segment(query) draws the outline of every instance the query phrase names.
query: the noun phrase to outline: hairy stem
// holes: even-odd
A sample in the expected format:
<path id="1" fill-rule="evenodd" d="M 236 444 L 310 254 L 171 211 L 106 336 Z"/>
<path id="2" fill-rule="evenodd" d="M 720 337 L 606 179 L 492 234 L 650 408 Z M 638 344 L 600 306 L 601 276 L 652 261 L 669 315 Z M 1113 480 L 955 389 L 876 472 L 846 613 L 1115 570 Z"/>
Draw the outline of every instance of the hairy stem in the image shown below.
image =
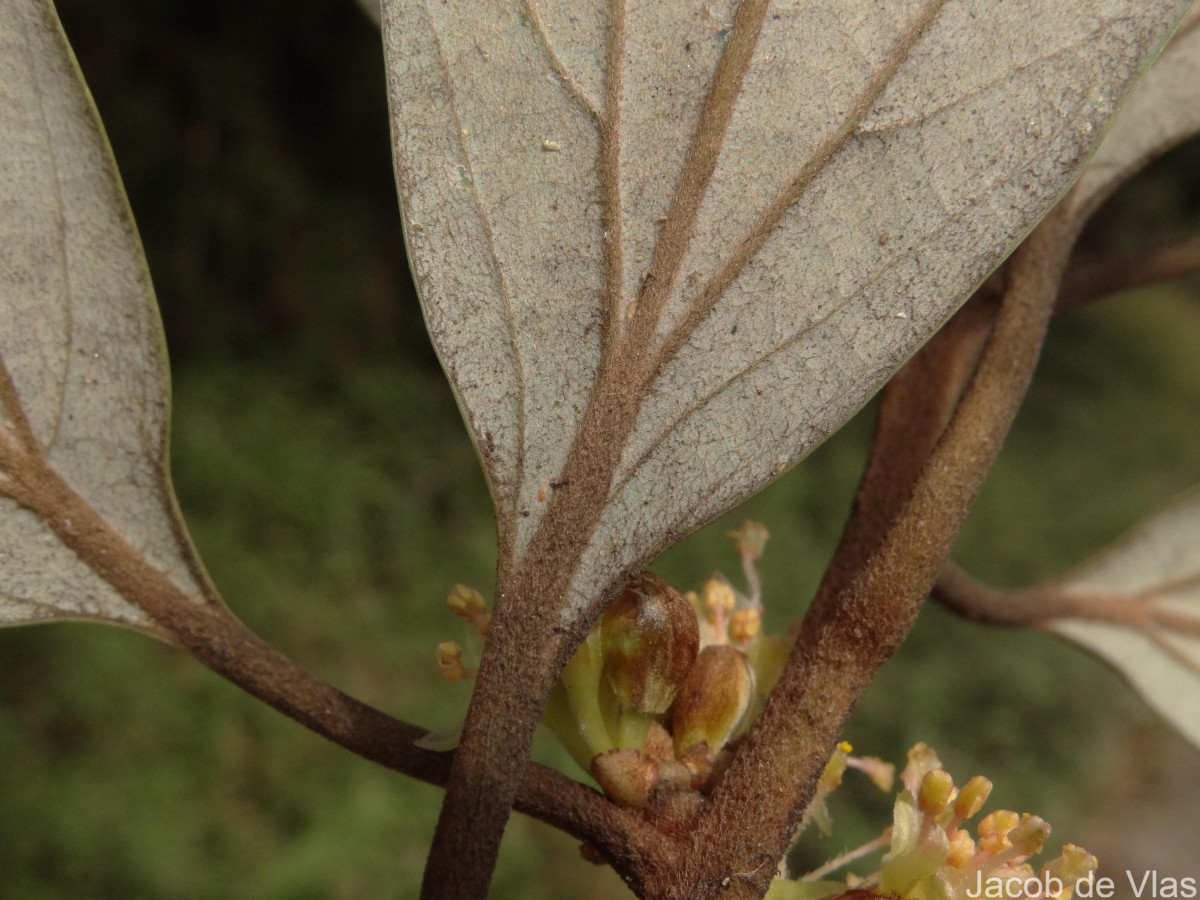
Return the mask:
<path id="1" fill-rule="evenodd" d="M 150 617 L 156 635 L 185 649 L 202 664 L 308 729 L 374 763 L 436 785 L 445 785 L 449 775 L 451 754 L 423 750 L 412 743 L 427 731 L 392 717 L 325 684 L 276 651 L 242 624 L 215 594 L 201 601 L 187 593 L 152 565 L 59 476 L 36 448 L 25 452 L 5 454 L 5 469 L 18 489 L 15 495 L 97 574 Z M 630 846 L 654 846 L 657 836 L 642 820 L 608 802 L 603 796 L 549 768 L 527 762 L 519 773 L 514 807 L 597 847 L 607 856 L 618 860 L 628 855 Z"/>
<path id="2" fill-rule="evenodd" d="M 1200 234 L 1194 234 L 1149 249 L 1137 255 L 1116 257 L 1073 266 L 1064 279 L 1057 306 L 1057 312 L 1065 312 L 1123 291 L 1161 281 L 1184 277 L 1200 271 Z"/>
<path id="3" fill-rule="evenodd" d="M 1009 429 L 1034 370 L 1068 253 L 1079 226 L 1061 209 L 1051 213 L 1018 250 L 1010 266 L 1008 287 L 994 329 L 969 387 L 911 491 L 864 563 L 849 580 L 832 579 L 820 590 L 805 620 L 782 678 L 766 708 L 692 832 L 692 867 L 684 881 L 663 886 L 657 897 L 703 896 L 758 897 L 765 891 L 849 713 L 874 674 L 906 636 Z"/>

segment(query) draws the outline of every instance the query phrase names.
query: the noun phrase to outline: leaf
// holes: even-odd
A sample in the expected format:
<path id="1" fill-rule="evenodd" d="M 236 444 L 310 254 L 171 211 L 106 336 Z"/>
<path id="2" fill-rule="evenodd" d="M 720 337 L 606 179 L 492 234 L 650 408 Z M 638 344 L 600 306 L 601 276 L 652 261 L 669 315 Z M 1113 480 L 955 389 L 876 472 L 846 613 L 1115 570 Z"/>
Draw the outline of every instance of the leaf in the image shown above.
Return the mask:
<path id="1" fill-rule="evenodd" d="M 1056 585 L 1059 593 L 1074 598 L 1076 607 L 1099 618 L 1075 618 L 1054 620 L 1047 625 L 1050 630 L 1095 652 L 1122 673 L 1152 707 L 1194 744 L 1200 747 L 1200 491 L 1194 491 L 1149 519 Z"/>
<path id="2" fill-rule="evenodd" d="M 1087 217 L 1122 183 L 1140 170 L 1152 159 L 1200 132 L 1200 9 L 1198 5 L 1185 17 L 1171 41 L 1132 93 L 1091 161 L 1081 175 L 1071 199 L 1081 216 Z"/>
<path id="3" fill-rule="evenodd" d="M 376 25 L 380 25 L 380 16 L 381 12 L 380 5 L 380 0 L 358 0 L 359 5 L 363 13 Z"/>
<path id="4" fill-rule="evenodd" d="M 0 626 L 59 618 L 93 619 L 156 632 L 147 615 L 123 598 L 59 540 L 37 515 L 13 501 L 21 458 L 44 460 L 151 562 L 200 603 L 204 576 L 187 540 L 170 488 L 166 468 L 169 400 L 161 326 L 141 247 L 102 127 L 50 2 L 43 0 L 0 0 L 0 122 L 0 322 L 0 604 Z"/>
<path id="5" fill-rule="evenodd" d="M 1174 0 L 1125 0 L 1088 11 L 1051 2 L 792 3 L 737 2 L 506 2 L 388 0 L 383 18 L 397 178 L 410 256 L 429 328 L 485 464 L 500 524 L 501 571 L 558 563 L 572 568 L 566 620 L 575 622 L 613 580 L 779 475 L 845 421 L 936 330 L 1066 189 L 1118 104 L 1187 4 Z"/>

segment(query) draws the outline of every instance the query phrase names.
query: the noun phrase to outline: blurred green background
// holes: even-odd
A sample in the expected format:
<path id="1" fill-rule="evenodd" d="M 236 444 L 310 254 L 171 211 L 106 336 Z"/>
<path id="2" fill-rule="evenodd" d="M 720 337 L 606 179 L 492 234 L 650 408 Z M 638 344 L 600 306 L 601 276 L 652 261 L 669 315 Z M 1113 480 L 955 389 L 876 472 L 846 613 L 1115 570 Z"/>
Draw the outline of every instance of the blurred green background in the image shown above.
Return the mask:
<path id="1" fill-rule="evenodd" d="M 453 581 L 491 586 L 494 532 L 486 487 L 429 344 L 408 279 L 392 182 L 378 35 L 349 0 L 60 0 L 60 10 L 109 130 L 155 277 L 172 355 L 175 397 L 174 467 L 180 500 L 202 555 L 232 607 L 259 633 L 320 677 L 385 710 L 431 727 L 451 725 L 464 707 L 467 689 L 440 682 L 431 655 L 436 640 L 461 636 L 441 599 Z M 0 896 L 18 898 L 402 898 L 414 896 L 441 794 L 353 757 L 282 718 L 173 650 L 115 629 L 73 624 L 0 631 Z M 1194 280 L 1101 303 L 1057 321 L 1036 388 L 960 543 L 958 558 L 984 578 L 1014 585 L 1052 576 L 1106 543 L 1139 517 L 1200 479 L 1200 282 Z M 1172 740 L 1105 666 L 1045 636 L 973 627 L 931 607 L 858 707 L 847 736 L 859 751 L 896 760 L 918 739 L 934 744 L 959 780 L 981 771 L 997 782 L 997 803 L 1043 814 L 1056 826 L 1055 838 L 1077 839 L 1112 812 L 1113 784 L 1145 785 L 1170 765 Z M 870 409 L 799 467 L 746 505 L 668 553 L 656 568 L 684 588 L 718 568 L 739 575 L 726 531 L 748 516 L 767 523 L 773 535 L 762 569 L 772 628 L 781 632 L 811 596 L 844 519 L 870 433 Z M 1200 226 L 1200 151 L 1190 145 L 1171 155 L 1105 211 L 1086 241 L 1088 253 L 1109 255 Z M 494 896 L 506 898 L 624 897 L 617 878 L 578 859 L 574 841 L 518 816 L 507 834 Z M 888 820 L 888 802 L 852 779 L 834 802 L 835 837 L 805 839 L 795 862 L 800 870 L 870 837 Z M 1174 828 L 1200 830 L 1200 810 Z"/>

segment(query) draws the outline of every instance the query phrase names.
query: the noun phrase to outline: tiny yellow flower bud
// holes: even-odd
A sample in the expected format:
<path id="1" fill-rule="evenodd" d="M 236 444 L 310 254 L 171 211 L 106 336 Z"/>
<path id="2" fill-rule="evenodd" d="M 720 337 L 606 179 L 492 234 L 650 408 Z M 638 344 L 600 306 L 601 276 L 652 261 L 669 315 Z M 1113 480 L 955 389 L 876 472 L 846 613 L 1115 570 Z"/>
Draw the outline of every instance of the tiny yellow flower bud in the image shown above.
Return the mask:
<path id="1" fill-rule="evenodd" d="M 987 837 L 993 835 L 1006 835 L 1016 827 L 1020 821 L 1018 814 L 1010 810 L 995 810 L 983 818 L 976 829 L 980 837 Z"/>
<path id="2" fill-rule="evenodd" d="M 1010 849 L 1011 845 L 1006 834 L 992 833 L 993 834 L 980 835 L 977 844 L 979 852 L 986 855 L 993 856 Z"/>
<path id="3" fill-rule="evenodd" d="M 1018 825 L 1007 834 L 1008 839 L 1014 849 L 1022 856 L 1028 856 L 1039 853 L 1050 833 L 1051 828 L 1045 820 L 1035 815 L 1024 814 Z"/>
<path id="4" fill-rule="evenodd" d="M 736 598 L 732 588 L 722 577 L 711 577 L 702 585 L 701 592 L 702 600 L 706 609 L 715 616 L 723 617 L 732 611 L 736 604 Z"/>
<path id="5" fill-rule="evenodd" d="M 643 573 L 635 579 L 604 613 L 601 622 L 601 648 L 604 674 L 611 689 L 625 706 L 643 713 L 657 715 L 667 711 L 696 658 L 699 644 L 698 622 L 691 607 L 676 590 L 663 580 L 649 573 Z"/>
<path id="6" fill-rule="evenodd" d="M 975 843 L 965 829 L 958 829 L 950 836 L 948 853 L 946 861 L 952 867 L 961 868 L 973 858 L 976 849 Z"/>
<path id="7" fill-rule="evenodd" d="M 827 794 L 841 785 L 848 761 L 848 754 L 852 748 L 848 742 L 842 741 L 836 747 L 826 764 L 818 781 L 817 794 Z"/>
<path id="8" fill-rule="evenodd" d="M 732 645 L 711 645 L 701 651 L 680 689 L 672 711 L 673 734 L 677 755 L 681 756 L 697 744 L 706 743 L 709 756 L 715 756 L 735 731 L 750 708 L 754 695 L 754 674 L 744 654 Z"/>
<path id="9" fill-rule="evenodd" d="M 467 621 L 473 621 L 476 616 L 485 610 L 486 604 L 481 594 L 475 589 L 460 583 L 451 588 L 447 596 L 446 603 L 451 612 Z"/>
<path id="10" fill-rule="evenodd" d="M 901 774 L 901 780 L 906 790 L 916 797 L 925 774 L 930 771 L 941 768 L 941 763 L 935 751 L 922 742 L 912 746 L 907 755 L 908 759 L 905 768 Z"/>
<path id="11" fill-rule="evenodd" d="M 930 815 L 937 816 L 947 807 L 950 802 L 955 789 L 952 777 L 943 769 L 934 769 L 924 776 L 918 795 L 918 801 L 922 810 Z"/>
<path id="12" fill-rule="evenodd" d="M 462 648 L 456 643 L 452 641 L 443 641 L 437 645 L 435 653 L 440 672 L 447 681 L 458 682 L 464 677 L 465 670 L 461 662 Z"/>
<path id="13" fill-rule="evenodd" d="M 1055 877 L 1065 885 L 1070 887 L 1096 869 L 1098 865 L 1096 857 L 1084 849 L 1072 844 L 1065 844 L 1059 856 L 1045 864 L 1042 870 L 1043 874 Z"/>
<path id="14" fill-rule="evenodd" d="M 732 640 L 741 643 L 745 643 L 757 637 L 761 630 L 761 611 L 754 608 L 746 608 L 734 611 L 731 617 L 729 632 Z"/>
<path id="15" fill-rule="evenodd" d="M 739 557 L 756 561 L 762 557 L 766 541 L 769 537 L 769 532 L 763 524 L 749 520 L 745 520 L 737 531 L 730 532 L 729 536 L 734 537 Z"/>
<path id="16" fill-rule="evenodd" d="M 963 787 L 955 803 L 954 814 L 959 821 L 970 819 L 980 811 L 991 793 L 993 786 L 992 782 L 985 777 L 977 775 L 971 778 Z"/>

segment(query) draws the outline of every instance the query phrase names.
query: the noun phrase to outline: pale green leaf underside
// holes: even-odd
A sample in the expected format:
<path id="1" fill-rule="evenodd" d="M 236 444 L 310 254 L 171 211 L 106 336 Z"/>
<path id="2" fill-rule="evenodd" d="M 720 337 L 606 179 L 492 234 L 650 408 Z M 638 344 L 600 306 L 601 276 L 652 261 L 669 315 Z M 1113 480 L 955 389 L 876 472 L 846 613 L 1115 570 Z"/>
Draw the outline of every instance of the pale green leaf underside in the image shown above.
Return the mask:
<path id="1" fill-rule="evenodd" d="M 1064 591 L 1086 597 L 1090 595 L 1134 597 L 1155 609 L 1185 615 L 1194 623 L 1192 632 L 1155 625 L 1147 632 L 1120 625 L 1074 619 L 1054 621 L 1048 628 L 1096 653 L 1122 673 L 1153 708 L 1194 744 L 1200 747 L 1200 491 L 1195 491 L 1150 518 L 1121 540 L 1076 571 L 1060 585 Z"/>
<path id="2" fill-rule="evenodd" d="M 42 0 L 0 0 L 0 317 L 0 354 L 23 412 L 50 462 L 75 490 L 152 562 L 198 599 L 200 575 L 176 512 L 165 471 L 169 401 L 161 327 L 141 248 L 106 139 L 51 4 Z M 148 619 L 80 561 L 31 513 L 0 496 L 0 626 L 57 618 L 86 618 L 145 628 Z"/>
<path id="3" fill-rule="evenodd" d="M 1118 103 L 1187 4 L 1176 0 L 1122 0 L 1077 4 L 1032 0 L 876 3 L 871 0 L 771 4 L 656 332 L 658 350 L 675 334 L 684 338 L 638 409 L 606 502 L 572 586 L 576 610 L 612 575 L 717 515 L 787 468 L 843 423 L 950 314 L 1066 189 Z M 736 3 L 533 0 L 506 2 L 391 0 L 383 11 L 399 187 L 411 257 L 429 328 L 485 462 L 497 507 L 503 555 L 517 561 L 531 540 L 587 407 L 603 347 L 621 339 L 648 271 L 706 91 L 739 9 Z M 933 20 L 863 117 L 851 111 L 916 21 L 929 13 Z M 814 164 L 816 175 L 776 219 L 771 205 Z M 605 133 L 619 135 L 615 169 L 599 157 Z M 624 16 L 623 40 L 607 47 L 613 15 Z M 609 103 L 610 67 L 619 73 L 619 102 Z M 827 158 L 818 151 L 841 131 L 847 134 Z M 696 316 L 706 294 L 716 298 L 710 312 Z"/>

